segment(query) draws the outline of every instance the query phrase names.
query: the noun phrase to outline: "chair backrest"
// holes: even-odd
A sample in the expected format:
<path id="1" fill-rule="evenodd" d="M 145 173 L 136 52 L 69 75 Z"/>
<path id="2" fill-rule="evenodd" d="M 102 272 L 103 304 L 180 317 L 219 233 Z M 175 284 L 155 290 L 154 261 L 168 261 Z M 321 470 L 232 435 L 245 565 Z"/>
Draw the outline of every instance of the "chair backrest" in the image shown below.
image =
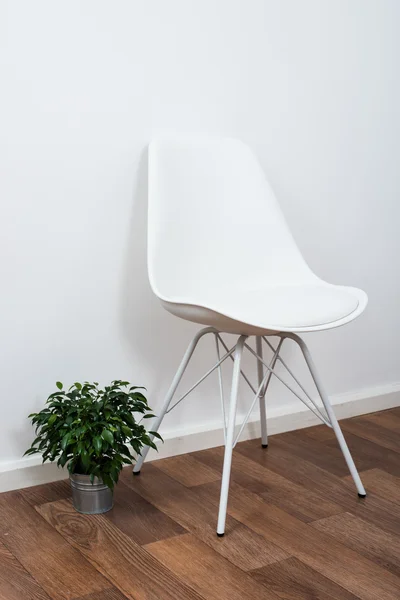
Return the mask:
<path id="1" fill-rule="evenodd" d="M 250 149 L 240 141 L 232 139 L 200 137 L 176 137 L 152 141 L 149 147 L 148 265 L 150 282 L 153 290 L 161 299 L 179 302 L 202 303 L 221 291 L 225 293 L 238 288 L 253 290 L 276 284 L 295 284 L 316 278 L 305 263 L 288 228 L 273 192 L 256 158 Z"/>

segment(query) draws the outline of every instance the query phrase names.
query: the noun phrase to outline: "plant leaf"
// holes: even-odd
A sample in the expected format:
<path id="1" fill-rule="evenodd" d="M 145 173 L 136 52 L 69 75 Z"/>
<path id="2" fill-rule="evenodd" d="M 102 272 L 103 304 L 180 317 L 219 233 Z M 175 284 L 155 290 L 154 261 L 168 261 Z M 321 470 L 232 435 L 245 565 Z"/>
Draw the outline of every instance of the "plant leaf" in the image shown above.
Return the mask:
<path id="1" fill-rule="evenodd" d="M 52 414 L 48 420 L 48 424 L 49 426 L 53 424 L 54 424 L 57 419 L 57 414 Z"/>
<path id="2" fill-rule="evenodd" d="M 68 459 L 68 457 L 66 453 L 63 453 L 60 458 L 59 461 L 59 465 L 62 467 L 64 467 Z"/>
<path id="3" fill-rule="evenodd" d="M 113 489 L 114 485 L 114 483 L 111 477 L 107 473 L 103 473 L 102 472 L 101 477 L 104 483 L 105 484 L 111 489 Z"/>
<path id="4" fill-rule="evenodd" d="M 62 439 L 61 444 L 62 451 L 63 450 L 65 450 L 67 446 L 71 436 L 71 433 L 69 432 L 67 433 L 66 433 Z"/>
<path id="5" fill-rule="evenodd" d="M 56 385 L 59 390 L 62 390 L 63 386 L 64 385 L 60 382 L 58 381 L 57 380 Z"/>
<path id="6" fill-rule="evenodd" d="M 112 432 L 107 429 L 103 429 L 102 434 L 101 433 L 102 438 L 110 444 L 113 444 L 114 440 L 114 436 L 113 436 Z"/>
<path id="7" fill-rule="evenodd" d="M 128 427 L 126 425 L 122 425 L 122 430 L 125 435 L 129 438 L 132 436 L 132 430 Z"/>
<path id="8" fill-rule="evenodd" d="M 100 453 L 102 448 L 102 439 L 100 436 L 96 436 L 95 438 L 94 436 L 93 443 L 94 447 L 97 452 Z"/>
<path id="9" fill-rule="evenodd" d="M 88 468 L 90 461 L 88 453 L 85 449 L 81 454 L 80 456 L 82 464 L 86 471 L 87 467 Z"/>

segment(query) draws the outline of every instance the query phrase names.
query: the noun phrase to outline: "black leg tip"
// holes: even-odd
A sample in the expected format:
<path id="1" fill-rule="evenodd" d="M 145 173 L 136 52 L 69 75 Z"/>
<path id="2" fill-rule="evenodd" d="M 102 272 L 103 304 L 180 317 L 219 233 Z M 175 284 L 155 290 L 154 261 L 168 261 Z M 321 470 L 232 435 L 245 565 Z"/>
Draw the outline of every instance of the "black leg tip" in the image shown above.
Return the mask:
<path id="1" fill-rule="evenodd" d="M 133 475 L 135 476 L 139 476 L 141 471 L 140 470 L 138 471 L 133 471 Z"/>
<path id="2" fill-rule="evenodd" d="M 218 533 L 217 531 L 217 536 L 219 537 L 223 537 L 224 535 L 224 533 Z"/>
<path id="3" fill-rule="evenodd" d="M 358 493 L 358 495 L 360 498 L 364 498 L 368 495 L 366 494 L 362 494 Z"/>
<path id="4" fill-rule="evenodd" d="M 262 444 L 262 448 L 268 448 L 268 444 Z"/>

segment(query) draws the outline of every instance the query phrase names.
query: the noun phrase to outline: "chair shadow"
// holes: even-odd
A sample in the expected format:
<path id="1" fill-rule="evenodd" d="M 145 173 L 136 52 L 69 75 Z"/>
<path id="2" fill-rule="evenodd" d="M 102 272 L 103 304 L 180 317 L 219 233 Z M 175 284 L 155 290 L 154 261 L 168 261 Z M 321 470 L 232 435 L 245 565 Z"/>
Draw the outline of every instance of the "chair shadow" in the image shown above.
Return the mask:
<path id="1" fill-rule="evenodd" d="M 142 153 L 139 163 L 133 199 L 129 230 L 125 253 L 120 294 L 119 316 L 120 338 L 132 364 L 132 373 L 137 381 L 146 383 L 142 370 L 151 384 L 150 392 L 154 393 L 154 399 L 159 404 L 168 387 L 184 351 L 187 345 L 197 329 L 197 325 L 177 319 L 165 311 L 152 291 L 149 282 L 147 272 L 147 202 L 148 188 L 147 147 Z"/>

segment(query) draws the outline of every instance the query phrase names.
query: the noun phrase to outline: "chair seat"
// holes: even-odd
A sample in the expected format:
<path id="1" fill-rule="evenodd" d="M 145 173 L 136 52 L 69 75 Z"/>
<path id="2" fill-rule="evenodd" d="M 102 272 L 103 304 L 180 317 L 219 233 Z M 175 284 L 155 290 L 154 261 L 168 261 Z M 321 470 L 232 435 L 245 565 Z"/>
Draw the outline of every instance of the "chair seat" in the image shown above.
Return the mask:
<path id="1" fill-rule="evenodd" d="M 194 305 L 187 302 L 163 302 L 164 307 L 177 316 L 206 325 L 211 325 L 222 331 L 252 335 L 273 331 L 313 331 L 335 327 L 353 319 L 364 309 L 367 301 L 365 293 L 355 288 L 336 286 L 322 282 L 317 284 L 289 285 L 271 286 L 256 290 L 218 291 L 218 302 L 215 301 L 215 295 L 209 302 L 205 294 L 201 305 Z"/>

